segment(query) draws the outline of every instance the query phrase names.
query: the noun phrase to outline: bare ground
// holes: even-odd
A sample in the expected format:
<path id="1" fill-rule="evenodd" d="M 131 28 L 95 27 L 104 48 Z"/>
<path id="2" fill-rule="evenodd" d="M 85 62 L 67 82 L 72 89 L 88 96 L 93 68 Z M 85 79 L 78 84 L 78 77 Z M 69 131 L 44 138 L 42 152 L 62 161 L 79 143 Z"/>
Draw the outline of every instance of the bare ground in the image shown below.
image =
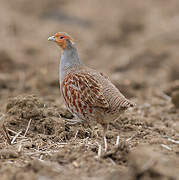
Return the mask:
<path id="1" fill-rule="evenodd" d="M 1 0 L 0 5 L 0 20 L 1 24 L 0 33 L 0 131 L 0 180 L 31 180 L 70 179 L 105 179 L 148 180 L 152 179 L 171 180 L 179 179 L 179 53 L 178 49 L 179 43 L 179 4 L 177 0 L 139 1 L 134 2 L 118 0 L 91 1 L 53 0 L 55 1 L 42 0 L 36 1 L 24 0 L 9 1 Z M 100 146 L 104 147 L 102 137 L 102 128 L 97 126 L 93 132 L 91 128 L 80 124 L 71 126 L 66 123 L 66 119 L 74 118 L 66 109 L 60 96 L 58 80 L 58 67 L 60 51 L 55 45 L 47 42 L 48 36 L 59 31 L 65 31 L 72 35 L 76 41 L 81 59 L 89 66 L 107 74 L 119 89 L 123 93 L 137 104 L 136 108 L 132 109 L 121 115 L 119 119 L 111 123 L 107 137 L 109 147 L 106 153 L 102 148 L 102 156 L 98 158 L 98 150 Z M 118 147 L 115 144 L 118 134 L 120 138 Z"/>

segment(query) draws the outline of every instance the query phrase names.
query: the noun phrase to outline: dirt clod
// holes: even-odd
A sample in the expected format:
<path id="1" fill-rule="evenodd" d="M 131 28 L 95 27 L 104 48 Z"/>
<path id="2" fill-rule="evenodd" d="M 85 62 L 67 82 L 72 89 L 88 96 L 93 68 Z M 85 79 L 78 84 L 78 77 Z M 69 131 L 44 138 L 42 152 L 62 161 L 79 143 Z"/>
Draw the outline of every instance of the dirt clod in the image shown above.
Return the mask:
<path id="1" fill-rule="evenodd" d="M 168 179 L 166 180 L 172 179 L 176 179 L 178 178 L 177 172 L 177 168 L 179 164 L 172 158 L 173 159 L 167 158 L 163 158 L 164 155 L 157 152 L 151 147 L 149 146 L 141 146 L 131 153 L 129 157 L 129 161 L 131 168 L 131 172 L 133 175 L 134 179 L 159 179 Z M 173 164 L 172 167 L 174 169 L 168 169 L 168 164 Z"/>
<path id="2" fill-rule="evenodd" d="M 19 157 L 18 153 L 13 150 L 7 150 L 5 149 L 3 150 L 4 149 L 0 150 L 0 159 L 11 159 L 18 158 Z"/>
<path id="3" fill-rule="evenodd" d="M 179 90 L 178 90 L 172 93 L 172 100 L 173 104 L 177 107 L 175 108 L 179 108 Z"/>

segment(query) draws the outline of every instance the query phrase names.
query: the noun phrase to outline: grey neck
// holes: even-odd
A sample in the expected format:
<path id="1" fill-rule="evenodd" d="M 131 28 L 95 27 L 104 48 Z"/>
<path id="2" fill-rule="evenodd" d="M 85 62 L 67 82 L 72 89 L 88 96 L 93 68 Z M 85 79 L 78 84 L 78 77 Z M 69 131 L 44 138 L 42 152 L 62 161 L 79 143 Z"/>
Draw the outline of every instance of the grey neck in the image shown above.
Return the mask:
<path id="1" fill-rule="evenodd" d="M 61 56 L 60 63 L 59 71 L 60 69 L 60 83 L 61 83 L 65 75 L 69 73 L 74 69 L 79 67 L 83 65 L 78 56 L 78 53 L 76 48 L 75 45 L 70 43 L 70 45 L 69 43 Z"/>

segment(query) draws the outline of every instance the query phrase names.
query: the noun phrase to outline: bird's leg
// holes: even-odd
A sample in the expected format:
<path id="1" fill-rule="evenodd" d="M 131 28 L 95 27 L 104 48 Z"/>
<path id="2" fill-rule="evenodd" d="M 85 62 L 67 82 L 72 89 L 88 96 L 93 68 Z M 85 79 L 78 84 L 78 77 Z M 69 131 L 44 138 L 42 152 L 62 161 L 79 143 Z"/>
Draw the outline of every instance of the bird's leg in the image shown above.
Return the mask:
<path id="1" fill-rule="evenodd" d="M 98 156 L 96 157 L 100 158 L 102 153 L 101 154 L 102 150 L 101 144 L 97 143 L 98 145 Z"/>
<path id="2" fill-rule="evenodd" d="M 108 147 L 107 144 L 106 134 L 108 129 L 108 124 L 103 124 L 103 135 L 104 143 L 104 147 L 106 149 L 104 149 L 106 153 Z"/>
<path id="3" fill-rule="evenodd" d="M 107 140 L 105 135 L 103 138 L 104 138 L 104 144 L 105 150 L 104 148 L 105 152 L 107 152 L 107 146 L 108 148 L 107 144 Z"/>

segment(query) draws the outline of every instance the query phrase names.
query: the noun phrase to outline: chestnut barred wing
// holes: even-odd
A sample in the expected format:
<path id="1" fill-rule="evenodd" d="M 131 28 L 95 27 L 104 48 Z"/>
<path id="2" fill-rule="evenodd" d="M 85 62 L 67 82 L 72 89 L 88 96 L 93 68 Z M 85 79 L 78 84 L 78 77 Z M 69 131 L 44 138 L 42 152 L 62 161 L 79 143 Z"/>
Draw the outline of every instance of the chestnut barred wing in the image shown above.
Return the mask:
<path id="1" fill-rule="evenodd" d="M 80 73 L 72 73 L 68 75 L 67 76 L 63 81 L 61 85 L 61 88 L 62 94 L 68 107 L 72 110 L 79 112 L 82 110 L 81 114 L 82 113 L 84 113 L 87 108 L 91 112 L 94 107 L 108 108 L 109 106 L 108 102 L 106 100 L 102 91 L 102 87 L 94 77 L 88 73 L 82 72 Z"/>

